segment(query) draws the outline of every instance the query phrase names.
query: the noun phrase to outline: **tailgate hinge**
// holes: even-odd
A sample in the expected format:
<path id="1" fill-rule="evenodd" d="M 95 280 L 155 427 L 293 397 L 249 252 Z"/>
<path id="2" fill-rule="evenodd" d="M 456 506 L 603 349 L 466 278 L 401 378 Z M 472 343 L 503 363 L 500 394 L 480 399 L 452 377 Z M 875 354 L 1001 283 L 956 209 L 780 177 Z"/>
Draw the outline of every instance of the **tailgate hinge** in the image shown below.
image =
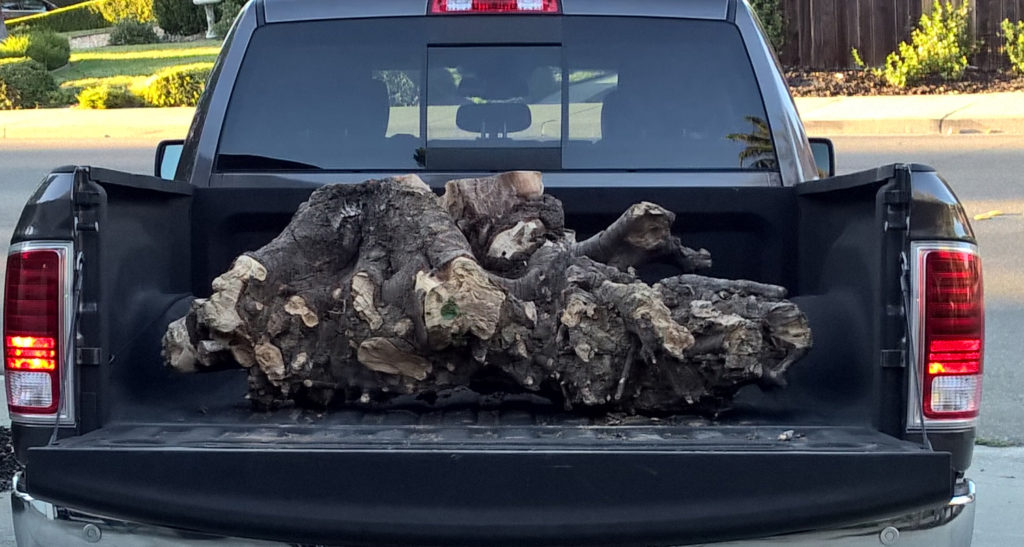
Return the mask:
<path id="1" fill-rule="evenodd" d="M 905 368 L 906 364 L 906 360 L 905 358 L 906 352 L 902 349 L 890 349 L 886 350 L 882 350 L 881 355 L 881 360 L 880 360 L 882 368 Z"/>
<path id="2" fill-rule="evenodd" d="M 76 363 L 79 365 L 88 365 L 95 366 L 100 364 L 101 353 L 100 348 L 86 347 L 76 348 Z"/>
<path id="3" fill-rule="evenodd" d="M 894 183 L 891 188 L 887 189 L 884 194 L 884 201 L 886 208 L 885 231 L 905 231 L 909 229 L 910 204 L 912 200 L 911 179 L 911 167 L 905 164 L 896 167 L 895 172 Z"/>
<path id="4" fill-rule="evenodd" d="M 74 202 L 77 208 L 81 208 L 94 207 L 100 205 L 101 199 L 99 192 L 87 188 L 85 189 L 77 188 L 73 195 Z"/>
<path id="5" fill-rule="evenodd" d="M 72 196 L 74 228 L 76 232 L 99 232 L 98 209 L 102 202 L 102 195 L 96 188 L 88 183 L 89 172 L 87 168 L 80 167 L 76 169 Z"/>

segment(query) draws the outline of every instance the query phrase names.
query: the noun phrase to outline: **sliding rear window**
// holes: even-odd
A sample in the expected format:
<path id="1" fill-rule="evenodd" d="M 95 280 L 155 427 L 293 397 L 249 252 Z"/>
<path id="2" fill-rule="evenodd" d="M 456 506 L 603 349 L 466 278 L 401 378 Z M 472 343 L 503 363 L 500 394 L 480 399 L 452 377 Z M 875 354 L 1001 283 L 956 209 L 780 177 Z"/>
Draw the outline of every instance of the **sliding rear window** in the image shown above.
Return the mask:
<path id="1" fill-rule="evenodd" d="M 712 21 L 600 17 L 563 17 L 528 44 L 465 43 L 476 17 L 460 17 L 457 22 L 443 17 L 310 22 L 267 25 L 257 30 L 247 51 L 225 121 L 217 160 L 218 170 L 379 170 L 383 171 L 540 169 L 547 170 L 775 170 L 777 161 L 759 90 L 738 30 L 728 22 Z M 504 18 L 509 26 L 534 24 L 534 18 Z"/>

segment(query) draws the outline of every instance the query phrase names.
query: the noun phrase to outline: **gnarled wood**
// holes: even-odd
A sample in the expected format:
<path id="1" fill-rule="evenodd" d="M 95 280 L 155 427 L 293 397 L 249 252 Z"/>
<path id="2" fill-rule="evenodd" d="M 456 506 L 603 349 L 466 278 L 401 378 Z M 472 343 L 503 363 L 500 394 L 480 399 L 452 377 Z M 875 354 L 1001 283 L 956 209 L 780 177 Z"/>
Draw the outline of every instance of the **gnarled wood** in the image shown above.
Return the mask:
<path id="1" fill-rule="evenodd" d="M 312 194 L 280 236 L 262 248 L 243 255 L 213 283 L 214 295 L 194 302 L 188 315 L 171 324 L 163 341 L 167 364 L 183 373 L 237 366 L 249 369 L 250 398 L 264 407 L 290 400 L 313 406 L 380 400 L 396 394 L 427 394 L 495 379 L 561 400 L 568 407 L 592 407 L 633 412 L 672 412 L 719 408 L 744 384 L 783 385 L 785 370 L 811 346 L 808 322 L 781 287 L 687 275 L 669 278 L 651 286 L 638 279 L 631 268 L 656 259 L 674 264 L 687 273 L 710 266 L 708 251 L 688 249 L 670 231 L 676 215 L 653 203 L 638 203 L 600 234 L 579 243 L 565 226 L 560 202 L 544 193 L 539 172 L 513 172 L 490 178 L 451 181 L 440 199 L 415 176 L 323 187 Z"/>

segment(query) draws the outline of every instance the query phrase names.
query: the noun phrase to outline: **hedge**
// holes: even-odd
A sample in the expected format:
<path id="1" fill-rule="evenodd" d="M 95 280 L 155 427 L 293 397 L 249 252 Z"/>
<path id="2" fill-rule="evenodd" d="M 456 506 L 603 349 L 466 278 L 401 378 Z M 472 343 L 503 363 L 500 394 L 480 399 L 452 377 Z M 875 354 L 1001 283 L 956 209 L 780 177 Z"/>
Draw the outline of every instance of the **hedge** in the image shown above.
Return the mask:
<path id="1" fill-rule="evenodd" d="M 121 21 L 130 20 L 146 23 L 154 21 L 153 4 L 153 0 L 102 0 L 98 5 L 98 9 L 104 17 L 106 21 L 116 23 Z"/>
<path id="2" fill-rule="evenodd" d="M 160 107 L 183 106 L 196 106 L 202 93 L 205 89 L 206 82 L 212 69 L 213 63 L 193 63 L 195 64 L 181 65 L 167 68 L 156 73 L 147 80 L 141 94 L 144 99 L 151 105 Z"/>
<path id="3" fill-rule="evenodd" d="M 222 38 L 226 37 L 235 20 L 248 0 L 221 0 L 223 1 L 216 5 L 218 16 L 217 21 L 214 26 L 214 30 L 217 36 Z"/>
<path id="4" fill-rule="evenodd" d="M 125 108 L 145 106 L 143 99 L 133 93 L 124 86 L 99 85 L 83 89 L 77 96 L 79 107 L 87 109 L 104 109 Z"/>
<path id="5" fill-rule="evenodd" d="M 79 4 L 39 14 L 11 19 L 6 22 L 8 30 L 14 30 L 20 27 L 45 28 L 58 32 L 64 32 L 95 29 L 108 27 L 111 23 L 100 12 L 100 3 L 105 0 L 92 0 Z"/>
<path id="6" fill-rule="evenodd" d="M 24 55 L 43 64 L 48 71 L 67 65 L 70 57 L 70 44 L 68 38 L 48 29 L 35 29 L 29 33 L 28 46 Z"/>
<path id="7" fill-rule="evenodd" d="M 153 0 L 153 11 L 159 26 L 166 32 L 173 35 L 192 35 L 203 31 L 206 27 L 205 9 L 193 4 L 192 0 Z"/>
<path id="8" fill-rule="evenodd" d="M 4 80 L 0 80 L 0 111 L 5 110 L 12 110 L 16 108 L 16 103 L 19 102 L 19 97 L 17 93 L 13 88 L 9 88 Z"/>
<path id="9" fill-rule="evenodd" d="M 16 35 L 12 34 L 0 43 L 0 59 L 15 58 L 25 57 L 29 44 L 29 36 L 25 34 Z"/>
<path id="10" fill-rule="evenodd" d="M 132 19 L 126 19 L 120 21 L 116 24 L 111 32 L 109 39 L 109 45 L 132 45 L 158 43 L 159 39 L 154 30 L 151 24 L 137 21 Z"/>
<path id="11" fill-rule="evenodd" d="M 0 99 L 0 108 L 30 108 L 50 106 L 57 100 L 60 94 L 58 86 L 53 78 L 42 64 L 28 58 L 0 63 L 0 85 L 3 89 L 3 95 Z"/>
<path id="12" fill-rule="evenodd" d="M 7 39 L 0 43 L 0 58 L 13 58 L 28 57 L 41 63 L 51 70 L 63 66 L 68 62 L 70 55 L 70 45 L 68 39 L 48 29 L 34 29 L 28 33 L 22 34 L 10 35 Z"/>

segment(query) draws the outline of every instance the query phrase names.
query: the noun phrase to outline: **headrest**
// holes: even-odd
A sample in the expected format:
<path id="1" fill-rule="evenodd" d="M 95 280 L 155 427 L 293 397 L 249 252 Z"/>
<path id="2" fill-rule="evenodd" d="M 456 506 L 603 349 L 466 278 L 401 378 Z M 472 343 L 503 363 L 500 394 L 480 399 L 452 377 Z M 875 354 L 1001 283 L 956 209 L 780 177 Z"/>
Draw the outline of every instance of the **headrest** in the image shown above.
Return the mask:
<path id="1" fill-rule="evenodd" d="M 464 131 L 493 136 L 497 134 L 503 135 L 528 129 L 532 124 L 532 115 L 528 106 L 520 103 L 489 103 L 487 104 L 469 104 L 460 106 L 457 112 L 456 124 L 458 128 Z"/>
<path id="2" fill-rule="evenodd" d="M 342 115 L 341 121 L 349 136 L 358 138 L 377 137 L 385 137 L 389 123 L 390 111 L 390 97 L 388 87 L 384 82 L 377 80 L 365 80 L 351 85 L 339 94 L 340 108 Z"/>

